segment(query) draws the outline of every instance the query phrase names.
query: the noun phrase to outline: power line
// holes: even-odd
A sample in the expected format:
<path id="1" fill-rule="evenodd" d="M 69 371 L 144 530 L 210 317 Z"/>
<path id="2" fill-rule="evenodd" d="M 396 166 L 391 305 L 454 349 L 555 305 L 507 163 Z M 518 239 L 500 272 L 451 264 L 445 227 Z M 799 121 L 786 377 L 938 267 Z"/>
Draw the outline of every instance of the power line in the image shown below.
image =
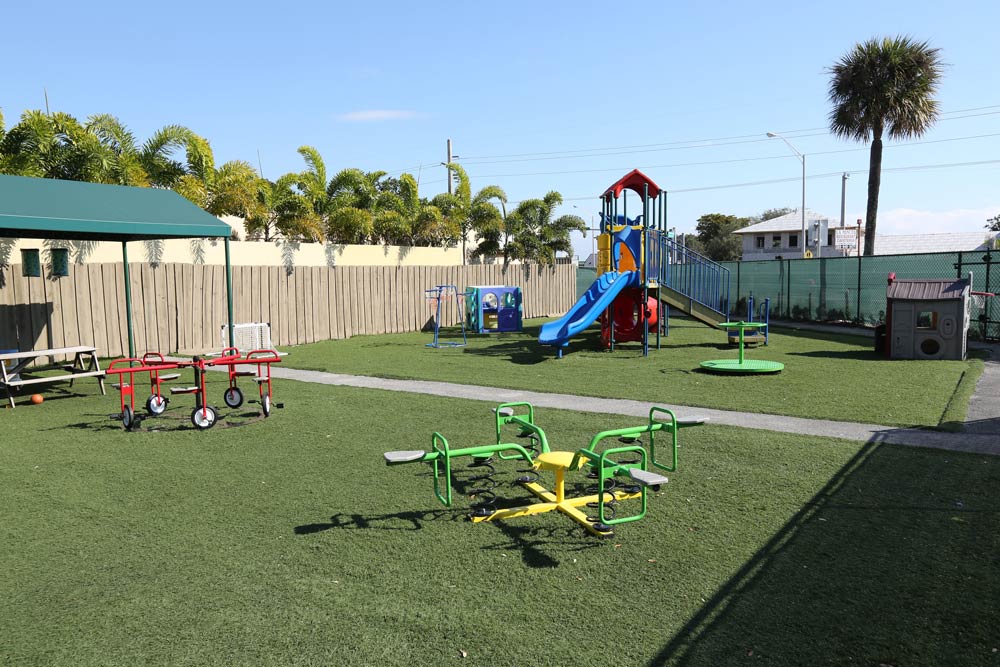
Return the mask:
<path id="1" fill-rule="evenodd" d="M 660 146 L 681 146 L 685 144 L 708 144 L 710 148 L 717 142 L 723 142 L 744 143 L 739 140 L 752 139 L 759 141 L 767 141 L 760 133 L 700 139 L 679 140 L 677 141 L 646 144 L 540 152 L 478 156 L 473 156 L 463 160 L 463 164 L 472 162 L 505 158 L 523 158 L 537 156 L 543 156 L 564 155 L 568 157 L 576 156 L 580 153 L 585 153 L 605 151 L 622 151 L 635 149 L 654 148 Z M 943 112 L 941 116 L 992 109 L 997 110 L 987 113 L 947 118 L 943 118 L 939 120 L 954 120 L 973 117 L 1000 114 L 1000 104 Z M 799 133 L 829 131 L 827 126 L 791 130 L 785 130 L 780 133 L 793 138 L 800 138 L 804 136 L 818 136 L 826 133 L 803 135 Z"/>
<path id="2" fill-rule="evenodd" d="M 788 182 L 801 182 L 801 176 L 773 179 L 687 188 L 665 190 L 668 195 L 686 193 L 757 186 Z M 885 168 L 881 170 L 882 173 L 916 171 L 951 168 L 993 165 L 1000 165 L 1000 159 L 994 160 L 973 161 L 953 163 L 942 163 Z M 861 170 L 841 170 L 824 173 L 807 175 L 807 180 L 822 179 L 841 176 L 844 172 L 853 175 L 867 174 L 869 170 L 863 169 Z M 597 200 L 597 196 L 585 196 L 581 197 L 566 197 L 563 201 L 578 201 Z M 520 202 L 512 201 L 507 204 L 516 204 Z"/>
<path id="3" fill-rule="evenodd" d="M 476 178 L 507 178 L 582 174 L 589 173 L 620 172 L 628 169 L 621 167 L 593 169 L 567 170 L 540 172 L 527 172 L 495 174 L 476 174 Z M 769 156 L 680 163 L 649 165 L 641 167 L 646 170 L 696 166 L 708 166 L 770 160 L 788 159 L 788 154 Z M 1000 133 L 985 134 L 930 140 L 923 140 L 890 144 L 884 148 L 892 148 L 970 140 L 995 137 L 1000 137 Z M 810 156 L 829 155 L 853 152 L 868 151 L 869 147 L 859 147 L 807 153 Z"/>
<path id="4" fill-rule="evenodd" d="M 700 148 L 707 148 L 769 141 L 759 133 L 751 134 L 675 141 L 671 142 L 596 148 L 472 157 L 462 160 L 462 165 L 479 165 L 597 157 Z M 956 120 L 1000 114 L 1000 105 L 989 105 L 943 112 L 941 121 Z M 500 174 L 479 176 L 485 178 L 612 172 L 620 169 L 596 169 L 592 170 L 570 170 L 513 174 Z M 792 139 L 828 135 L 828 127 L 815 127 L 781 132 Z M 742 160 L 723 160 L 714 162 L 686 163 L 676 165 L 651 165 L 645 169 L 701 165 L 724 164 Z M 862 148 L 809 153 L 811 155 L 821 155 L 867 149 Z M 419 165 L 405 169 L 388 171 L 392 176 L 420 168 Z M 930 140 L 924 143 L 958 140 L 956 139 Z M 432 159 L 420 164 L 433 164 Z M 893 145 L 912 145 L 919 142 Z M 428 181 L 428 184 L 446 181 Z M 984 113 L 968 113 L 968 112 L 987 111 Z M 981 135 L 985 137 L 996 135 Z"/>

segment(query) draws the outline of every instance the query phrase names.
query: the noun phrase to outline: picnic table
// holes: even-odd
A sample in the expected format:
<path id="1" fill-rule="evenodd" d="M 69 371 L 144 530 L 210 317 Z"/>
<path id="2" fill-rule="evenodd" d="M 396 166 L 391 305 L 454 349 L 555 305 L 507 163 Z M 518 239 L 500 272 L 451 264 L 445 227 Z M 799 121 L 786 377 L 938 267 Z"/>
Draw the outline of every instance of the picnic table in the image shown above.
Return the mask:
<path id="1" fill-rule="evenodd" d="M 100 368 L 95 346 L 75 346 L 61 348 L 44 349 L 0 354 L 0 384 L 6 392 L 11 409 L 15 407 L 13 394 L 18 388 L 29 385 L 51 383 L 69 380 L 71 385 L 75 379 L 86 377 L 97 377 L 100 386 L 101 394 L 105 394 L 104 380 L 105 372 Z M 60 369 L 63 373 L 29 378 L 21 378 L 20 373 L 42 357 L 73 356 L 73 362 L 53 365 L 39 366 L 36 370 Z"/>

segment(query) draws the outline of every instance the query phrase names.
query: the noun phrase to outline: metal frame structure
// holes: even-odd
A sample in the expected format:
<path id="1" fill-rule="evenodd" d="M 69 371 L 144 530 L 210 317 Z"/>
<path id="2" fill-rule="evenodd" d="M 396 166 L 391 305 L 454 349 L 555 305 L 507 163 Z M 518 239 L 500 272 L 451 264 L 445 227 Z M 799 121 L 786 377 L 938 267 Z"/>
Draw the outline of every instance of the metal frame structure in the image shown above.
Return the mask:
<path id="1" fill-rule="evenodd" d="M 131 287 L 127 243 L 134 241 L 179 238 L 223 238 L 225 245 L 227 307 L 230 342 L 232 347 L 233 302 L 230 248 L 231 227 L 173 191 L 62 180 L 0 175 L 0 237 L 121 242 L 122 251 L 129 357 L 135 357 L 132 317 Z"/>

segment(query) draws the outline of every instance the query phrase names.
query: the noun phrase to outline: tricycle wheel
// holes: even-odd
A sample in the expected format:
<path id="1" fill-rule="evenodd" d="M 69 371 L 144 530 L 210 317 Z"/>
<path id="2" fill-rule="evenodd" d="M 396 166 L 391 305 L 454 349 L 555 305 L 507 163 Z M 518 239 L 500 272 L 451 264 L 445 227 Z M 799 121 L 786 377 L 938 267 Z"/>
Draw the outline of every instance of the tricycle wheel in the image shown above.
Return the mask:
<path id="1" fill-rule="evenodd" d="M 234 409 L 240 407 L 244 401 L 244 397 L 242 391 L 237 387 L 229 387 L 224 393 L 224 401 L 227 406 Z"/>
<path id="2" fill-rule="evenodd" d="M 191 422 L 197 429 L 204 430 L 210 428 L 215 424 L 217 417 L 216 410 L 210 406 L 205 406 L 202 408 L 195 408 L 191 415 Z"/>
<path id="3" fill-rule="evenodd" d="M 132 409 L 130 406 L 127 405 L 123 407 L 121 415 L 121 420 L 124 428 L 127 431 L 131 430 L 135 419 Z"/>
<path id="4" fill-rule="evenodd" d="M 265 394 L 263 397 L 261 402 L 263 414 L 266 417 L 270 415 L 271 409 L 271 398 L 269 394 Z"/>
<path id="5" fill-rule="evenodd" d="M 153 394 L 148 399 L 146 403 L 146 408 L 149 414 L 154 416 L 161 415 L 165 410 L 167 406 L 167 399 L 159 395 Z"/>

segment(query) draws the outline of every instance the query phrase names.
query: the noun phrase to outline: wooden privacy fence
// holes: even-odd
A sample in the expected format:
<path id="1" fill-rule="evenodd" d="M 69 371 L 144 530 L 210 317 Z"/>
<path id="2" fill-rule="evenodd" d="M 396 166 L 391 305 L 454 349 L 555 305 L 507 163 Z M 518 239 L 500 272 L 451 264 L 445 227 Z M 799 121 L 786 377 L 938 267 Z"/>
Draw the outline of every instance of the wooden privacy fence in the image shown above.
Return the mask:
<path id="1" fill-rule="evenodd" d="M 440 284 L 456 285 L 460 291 L 471 285 L 512 285 L 522 288 L 524 317 L 559 316 L 570 308 L 576 299 L 575 263 L 561 263 L 552 268 L 533 265 L 408 266 L 396 267 L 367 266 L 295 267 L 290 273 L 283 267 L 233 266 L 234 322 L 269 322 L 275 345 L 293 345 L 356 335 L 417 331 L 427 326 L 433 312 L 424 290 Z M 124 280 L 121 263 L 71 265 L 68 277 L 23 277 L 20 264 L 0 268 L 0 348 L 25 350 L 94 344 L 102 357 L 126 355 L 128 344 L 125 316 Z M 222 344 L 220 328 L 226 321 L 225 267 L 216 265 L 130 263 L 134 340 L 137 353 L 148 351 L 195 353 L 218 349 Z M 443 325 L 458 322 L 456 303 L 446 303 Z"/>

